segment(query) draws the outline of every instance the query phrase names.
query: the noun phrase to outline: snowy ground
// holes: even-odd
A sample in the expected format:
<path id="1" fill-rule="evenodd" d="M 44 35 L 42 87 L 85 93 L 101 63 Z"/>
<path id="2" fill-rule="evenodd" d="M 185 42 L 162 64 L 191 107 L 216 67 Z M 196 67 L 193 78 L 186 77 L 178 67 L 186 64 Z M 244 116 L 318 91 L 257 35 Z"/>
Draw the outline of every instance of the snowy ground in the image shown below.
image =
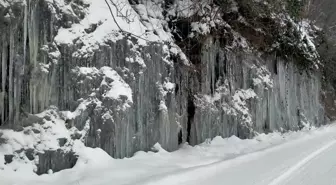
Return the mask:
<path id="1" fill-rule="evenodd" d="M 242 185 L 251 184 L 255 185 L 302 184 L 308 185 L 313 184 L 331 184 L 336 183 L 334 174 L 336 173 L 336 143 L 336 124 L 322 128 L 283 134 L 277 133 L 262 135 L 250 140 L 241 140 L 235 137 L 224 139 L 219 137 L 195 147 L 185 145 L 178 151 L 171 153 L 166 152 L 156 145 L 157 153 L 149 152 L 139 152 L 132 158 L 115 160 L 111 158 L 102 150 L 83 147 L 77 150 L 80 157 L 76 165 L 73 169 L 66 170 L 53 174 L 39 176 L 25 172 L 5 170 L 0 171 L 0 185 L 78 185 L 134 185 L 169 185 L 205 185 L 222 185 L 224 181 L 229 185 Z"/>

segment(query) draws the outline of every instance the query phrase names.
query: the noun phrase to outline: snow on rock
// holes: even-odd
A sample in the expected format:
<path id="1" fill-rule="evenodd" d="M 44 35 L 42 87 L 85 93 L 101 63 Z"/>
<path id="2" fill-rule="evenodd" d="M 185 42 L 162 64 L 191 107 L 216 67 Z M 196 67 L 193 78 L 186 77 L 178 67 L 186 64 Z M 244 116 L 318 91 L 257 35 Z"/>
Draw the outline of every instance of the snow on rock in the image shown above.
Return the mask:
<path id="1" fill-rule="evenodd" d="M 202 35 L 205 35 L 210 33 L 210 28 L 206 23 L 194 22 L 192 23 L 191 24 L 191 31 L 197 32 L 198 33 Z"/>
<path id="2" fill-rule="evenodd" d="M 23 0 L 10 0 L 12 1 L 4 0 L 0 0 L 0 6 L 5 7 L 7 7 L 13 4 L 20 3 L 26 4 L 25 3 L 25 1 Z"/>
<path id="3" fill-rule="evenodd" d="M 98 74 L 99 70 L 97 68 L 93 67 L 78 67 L 79 73 L 83 75 L 93 75 Z"/>
<path id="4" fill-rule="evenodd" d="M 99 101 L 103 101 L 103 99 L 110 99 L 117 100 L 122 102 L 121 109 L 125 109 L 128 107 L 130 107 L 133 102 L 132 95 L 132 90 L 130 87 L 117 72 L 110 67 L 105 66 L 98 69 L 95 67 L 75 67 L 72 71 L 77 78 L 79 78 L 78 83 L 80 84 L 87 83 L 91 84 L 92 82 L 93 87 L 89 88 L 88 91 L 91 91 L 91 96 L 90 100 L 82 102 L 81 105 L 85 106 L 85 104 L 90 104 L 88 103 L 94 101 L 100 105 Z M 95 95 L 102 93 L 102 100 L 98 100 Z M 82 109 L 79 105 L 76 111 Z M 84 81 L 88 79 L 88 82 Z"/>
<path id="5" fill-rule="evenodd" d="M 161 145 L 158 143 L 156 143 L 152 148 L 153 151 L 156 152 L 163 153 L 167 153 L 167 151 L 163 149 Z"/>
<path id="6" fill-rule="evenodd" d="M 162 100 L 161 99 L 159 106 L 159 110 L 162 111 L 167 111 L 168 109 L 164 101 Z"/>
<path id="7" fill-rule="evenodd" d="M 100 71 L 104 76 L 104 78 L 101 85 L 108 85 L 110 89 L 103 94 L 103 97 L 106 98 L 118 99 L 121 98 L 126 97 L 126 102 L 125 106 L 127 107 L 129 103 L 132 103 L 132 90 L 128 84 L 120 77 L 116 71 L 112 70 L 112 68 L 108 67 L 102 67 L 100 70 Z M 113 82 L 108 82 L 111 81 Z"/>
<path id="8" fill-rule="evenodd" d="M 13 155 L 13 161 L 6 165 L 2 167 L 6 170 L 21 171 L 29 174 L 37 171 L 39 167 L 37 166 L 45 164 L 39 164 L 40 160 L 39 157 L 45 157 L 42 155 L 49 151 L 56 151 L 60 149 L 66 153 L 72 151 L 71 142 L 72 142 L 71 135 L 73 134 L 72 130 L 68 130 L 66 126 L 65 121 L 58 115 L 58 111 L 55 109 L 51 109 L 36 115 L 37 116 L 36 120 L 40 120 L 40 122 L 35 122 L 30 126 L 24 127 L 22 131 L 6 130 L 0 130 L 0 136 L 5 142 L 0 144 L 0 157 L 3 155 Z M 0 165 L 4 165 L 2 162 Z"/>
<path id="9" fill-rule="evenodd" d="M 127 42 L 132 51 L 131 56 L 127 57 L 125 60 L 130 63 L 138 63 L 142 68 L 146 68 L 146 65 L 143 58 L 142 57 L 141 52 L 141 48 L 136 44 L 135 44 L 129 40 Z"/>
<path id="10" fill-rule="evenodd" d="M 315 37 L 313 28 L 314 28 L 309 22 L 309 20 L 302 20 L 297 26 L 300 34 L 300 38 L 299 41 L 303 48 L 304 48 L 304 52 L 308 55 L 308 59 L 312 60 L 313 64 L 316 69 L 319 69 L 319 65 L 321 65 L 321 63 L 319 60 L 319 54 L 315 45 L 314 42 Z"/>
<path id="11" fill-rule="evenodd" d="M 23 131 L 19 132 L 12 130 L 0 130 L 1 137 L 6 140 L 6 144 L 0 145 L 0 151 L 4 151 L 12 153 L 18 150 L 23 149 L 35 148 L 37 151 L 42 152 L 46 150 L 54 150 L 60 148 L 59 144 L 57 140 L 59 138 L 69 138 L 69 131 L 64 125 L 64 121 L 59 118 L 54 110 L 50 110 L 45 112 L 44 112 L 37 115 L 38 117 L 43 118 L 43 124 L 35 123 L 31 126 L 25 127 Z"/>
<path id="12" fill-rule="evenodd" d="M 87 55 L 98 49 L 100 45 L 105 43 L 107 41 L 116 41 L 124 38 L 126 32 L 138 37 L 138 44 L 142 45 L 146 45 L 148 41 L 163 41 L 171 38 L 164 30 L 161 23 L 157 16 L 153 9 L 149 12 L 143 7 L 138 6 L 136 10 L 141 12 L 138 14 L 129 3 L 127 0 L 113 0 L 112 3 L 108 1 L 115 19 L 114 21 L 108 6 L 104 0 L 98 0 L 92 1 L 86 0 L 85 2 L 89 5 L 85 12 L 85 18 L 80 23 L 74 24 L 69 28 L 61 28 L 55 38 L 55 40 L 58 45 L 63 44 L 81 44 L 82 46 L 78 51 L 73 54 L 75 56 Z M 154 23 L 149 29 L 144 25 L 141 17 L 147 16 L 147 13 L 151 13 Z"/>
<path id="13" fill-rule="evenodd" d="M 253 78 L 253 85 L 256 86 L 260 84 L 265 84 L 266 87 L 272 88 L 273 86 L 273 81 L 271 75 L 271 74 L 268 69 L 264 66 L 260 66 L 258 67 L 254 65 L 251 68 L 256 70 L 256 76 L 257 77 Z"/>
<path id="14" fill-rule="evenodd" d="M 172 41 L 172 36 L 170 32 L 165 31 L 166 28 L 167 30 L 168 24 L 163 15 L 164 9 L 163 10 L 164 4 L 165 2 L 161 0 L 150 0 L 145 3 L 146 4 L 141 4 L 133 5 L 133 7 L 140 17 L 142 21 L 142 24 L 146 27 L 147 31 L 147 32 L 151 32 L 154 34 L 148 34 L 146 38 L 150 41 Z"/>
<path id="15" fill-rule="evenodd" d="M 69 111 L 62 111 L 60 112 L 62 117 L 66 120 L 72 120 L 79 116 L 84 112 L 86 111 L 88 105 L 95 103 L 98 107 L 101 103 L 101 101 L 100 101 L 96 98 L 90 98 L 86 100 L 83 99 L 78 101 L 80 101 L 80 102 L 76 109 L 73 112 Z"/>
<path id="16" fill-rule="evenodd" d="M 175 86 L 175 84 L 168 81 L 167 81 L 165 82 L 164 82 L 163 86 L 166 90 L 170 91 L 174 90 Z"/>
<path id="17" fill-rule="evenodd" d="M 252 126 L 250 125 L 254 122 L 252 120 L 252 116 L 249 107 L 248 101 L 251 99 L 257 98 L 257 95 L 253 89 L 239 89 L 234 92 L 231 98 L 228 99 L 225 97 L 230 96 L 230 92 L 228 88 L 229 87 L 224 85 L 222 86 L 217 88 L 217 91 L 212 95 L 200 95 L 196 96 L 197 101 L 197 105 L 202 108 L 207 108 L 218 109 L 218 105 L 223 111 L 224 109 L 225 114 L 230 115 L 238 116 L 241 120 L 240 123 L 243 124 L 249 124 L 246 126 Z"/>
<path id="18" fill-rule="evenodd" d="M 256 93 L 251 89 L 246 89 L 248 90 L 237 90 L 233 96 L 233 101 L 232 101 L 234 109 L 243 115 L 242 118 L 243 119 L 245 123 L 249 124 L 249 127 L 252 123 L 252 118 L 248 108 L 247 103 L 246 101 L 252 98 L 253 98 L 257 97 Z"/>
<path id="19" fill-rule="evenodd" d="M 168 93 L 172 93 L 173 92 L 175 88 L 175 84 L 171 82 L 170 83 L 168 79 L 166 79 L 166 81 L 162 84 L 159 82 L 156 83 L 158 89 L 160 93 L 159 96 L 160 99 L 159 108 L 160 111 L 166 111 L 168 110 L 166 105 L 165 102 L 165 97 L 166 97 Z"/>
<path id="20" fill-rule="evenodd" d="M 114 160 L 106 152 L 99 148 L 94 148 L 86 147 L 81 141 L 77 140 L 75 140 L 73 145 L 73 149 L 79 157 L 75 167 L 73 168 L 80 167 L 88 165 L 89 166 L 93 166 L 99 164 L 101 165 L 105 163 L 108 164 L 108 162 Z"/>
<path id="21" fill-rule="evenodd" d="M 9 5 L 9 3 L 8 2 L 4 0 L 0 0 L 0 5 L 4 7 L 10 6 Z"/>
<path id="22" fill-rule="evenodd" d="M 40 123 L 35 123 L 31 126 L 25 127 L 23 131 L 6 130 L 0 130 L 0 137 L 1 141 L 0 150 L 0 174 L 8 173 L 13 175 L 22 173 L 25 176 L 35 177 L 38 170 L 38 168 L 46 164 L 38 164 L 42 160 L 38 158 L 47 156 L 40 155 L 51 151 L 65 153 L 63 154 L 69 153 L 73 154 L 77 159 L 75 165 L 75 169 L 87 166 L 97 166 L 109 161 L 113 160 L 108 154 L 101 149 L 94 149 L 85 146 L 83 140 L 90 128 L 89 123 L 81 131 L 65 122 L 66 119 L 71 119 L 72 115 L 67 114 L 64 112 L 60 112 L 56 109 L 50 109 L 37 115 L 43 121 Z M 9 161 L 5 161 L 5 155 L 12 156 L 12 161 L 6 164 Z M 47 169 L 46 173 L 50 175 L 54 174 L 53 169 Z M 75 139 L 73 138 L 74 134 L 79 134 L 83 137 Z M 67 160 L 69 159 L 63 159 L 68 163 L 72 162 Z M 57 161 L 57 163 L 61 163 L 61 161 Z M 47 159 L 51 161 L 54 159 Z"/>

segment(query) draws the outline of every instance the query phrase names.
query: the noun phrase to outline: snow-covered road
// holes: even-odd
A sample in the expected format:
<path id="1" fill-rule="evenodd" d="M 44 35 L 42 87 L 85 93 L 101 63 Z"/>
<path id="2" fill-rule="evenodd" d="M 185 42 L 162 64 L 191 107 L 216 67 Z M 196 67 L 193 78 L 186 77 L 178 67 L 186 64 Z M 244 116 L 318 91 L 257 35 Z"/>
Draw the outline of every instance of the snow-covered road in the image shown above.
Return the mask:
<path id="1" fill-rule="evenodd" d="M 275 133 L 267 135 L 263 134 L 251 140 L 241 140 L 235 137 L 225 139 L 218 137 L 213 140 L 194 147 L 186 145 L 179 150 L 171 153 L 164 151 L 159 145 L 155 146 L 158 152 L 137 152 L 134 157 L 126 159 L 112 159 L 102 150 L 83 147 L 78 154 L 80 158 L 74 168 L 53 174 L 38 176 L 29 171 L 27 164 L 15 164 L 8 166 L 2 171 L 0 169 L 0 185 L 7 185 L 111 185 L 224 185 L 329 185 L 336 184 L 336 124 L 316 129 L 283 134 Z M 15 172 L 10 169 L 15 168 Z"/>
<path id="2" fill-rule="evenodd" d="M 336 184 L 336 137 L 335 133 L 329 133 L 324 135 L 317 135 L 312 138 L 294 141 L 268 149 L 238 157 L 234 159 L 219 162 L 194 169 L 185 171 L 181 173 L 168 175 L 162 178 L 143 184 L 150 185 L 205 185 L 268 185 L 329 185 Z"/>

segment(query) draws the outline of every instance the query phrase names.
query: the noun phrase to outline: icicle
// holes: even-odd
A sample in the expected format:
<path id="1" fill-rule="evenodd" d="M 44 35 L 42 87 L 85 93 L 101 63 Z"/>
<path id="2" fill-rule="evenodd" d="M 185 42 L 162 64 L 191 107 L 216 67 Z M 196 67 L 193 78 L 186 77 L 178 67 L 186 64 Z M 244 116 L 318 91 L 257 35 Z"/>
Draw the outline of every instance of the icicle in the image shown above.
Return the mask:
<path id="1" fill-rule="evenodd" d="M 48 82 L 48 77 L 46 77 L 43 81 L 43 87 L 38 88 L 42 91 L 38 92 L 40 93 L 39 97 L 41 97 L 40 104 L 40 109 L 43 110 L 48 106 L 50 96 L 51 96 L 49 89 L 51 89 L 51 87 Z M 44 32 L 43 39 L 43 43 L 48 43 L 47 36 L 48 30 L 47 32 L 47 27 L 46 24 L 43 28 L 43 34 Z M 48 61 L 46 56 L 43 56 L 43 63 L 46 64 L 47 64 Z M 48 71 L 50 75 L 50 68 L 48 68 Z"/>
<path id="2" fill-rule="evenodd" d="M 27 30 L 27 4 L 25 4 L 24 13 L 23 28 L 24 32 L 23 35 L 23 57 L 18 55 L 15 56 L 14 65 L 14 124 L 20 123 L 19 122 L 20 109 L 21 101 L 21 94 L 22 76 L 24 73 L 24 67 L 26 58 L 26 54 Z"/>
<path id="3" fill-rule="evenodd" d="M 4 97 L 3 99 L 4 95 L 4 90 L 2 89 L 2 85 L 0 87 L 0 117 L 1 115 L 0 120 L 0 126 L 3 122 L 2 115 L 3 115 L 3 111 L 2 111 L 4 108 L 3 103 L 4 105 Z M 3 55 L 1 51 L 3 50 L 0 50 L 0 60 L 1 58 L 2 59 L 2 55 Z M 2 74 L 3 70 L 1 70 L 1 80 L 2 78 Z M 3 61 L 1 60 L 1 66 L 2 68 L 2 63 Z M 0 46 L 3 47 L 1 44 Z M 1 82 L 2 83 L 2 79 Z"/>
<path id="4" fill-rule="evenodd" d="M 28 17 L 27 19 L 28 13 L 28 7 L 27 3 L 29 3 L 29 1 L 25 4 L 24 17 L 24 25 L 23 25 L 24 27 L 23 42 L 24 40 L 23 45 L 23 58 L 24 56 L 23 61 L 23 66 L 27 65 L 26 64 L 26 53 L 27 47 L 26 49 L 27 39 L 27 27 L 28 29 L 27 21 Z M 24 68 L 22 69 L 24 70 Z M 24 71 L 22 72 L 24 73 Z"/>
<path id="5" fill-rule="evenodd" d="M 10 49 L 9 54 L 10 52 L 9 61 L 9 88 L 8 92 L 9 106 L 9 113 L 8 118 L 9 124 L 12 124 L 13 122 L 14 105 L 14 101 L 16 97 L 14 97 L 14 91 L 13 93 L 14 87 L 13 83 L 14 81 L 13 69 L 14 67 L 14 31 L 12 26 L 11 25 L 10 32 Z"/>
<path id="6" fill-rule="evenodd" d="M 19 86 L 20 79 L 18 73 L 18 69 L 20 65 L 19 64 L 18 58 L 17 56 L 13 57 L 15 56 L 12 57 L 13 63 L 13 97 L 14 95 L 13 103 L 13 109 L 12 107 L 13 113 L 13 119 L 12 124 L 17 124 L 19 119 L 18 118 L 19 112 L 19 108 L 18 106 L 20 101 L 18 97 L 18 94 L 20 94 L 18 84 Z"/>
<path id="7" fill-rule="evenodd" d="M 2 56 L 1 60 L 2 66 L 1 64 L 2 74 L 2 80 L 1 84 L 2 88 L 2 94 L 3 92 L 1 99 L 2 97 L 1 105 L 2 103 L 1 116 L 1 123 L 4 124 L 6 118 L 5 117 L 5 102 L 6 92 L 5 87 L 6 89 L 7 70 L 7 52 L 5 38 L 6 37 L 4 33 L 2 40 Z"/>
<path id="8" fill-rule="evenodd" d="M 37 28 L 38 24 L 36 22 L 37 17 L 36 19 L 35 8 L 37 7 L 30 7 L 31 11 L 30 16 L 30 25 L 28 28 L 29 42 L 29 46 L 30 64 L 33 69 L 32 75 L 34 75 L 35 71 L 37 67 L 38 62 L 37 62 L 38 42 L 38 35 L 39 33 Z M 38 97 L 36 85 L 34 84 L 34 80 L 37 80 L 35 79 L 31 79 L 32 81 L 31 81 L 29 86 L 30 92 L 30 112 L 33 113 L 38 113 L 38 108 L 37 95 Z"/>
<path id="9" fill-rule="evenodd" d="M 25 73 L 24 68 L 25 70 L 27 51 L 27 47 L 26 49 L 27 41 L 27 29 L 28 23 L 27 25 L 28 13 L 28 5 L 26 5 L 30 2 L 27 0 L 26 4 L 25 5 L 24 14 L 23 31 L 24 29 L 23 38 L 23 57 L 21 63 L 20 67 L 19 65 L 18 74 L 19 80 L 17 85 L 18 87 L 17 92 L 18 90 L 18 100 L 16 103 L 16 109 L 15 120 L 18 121 L 19 121 L 19 116 L 21 111 L 20 109 L 21 103 L 22 87 L 21 89 L 23 82 L 23 78 L 22 78 Z M 25 94 L 22 95 L 25 96 Z"/>

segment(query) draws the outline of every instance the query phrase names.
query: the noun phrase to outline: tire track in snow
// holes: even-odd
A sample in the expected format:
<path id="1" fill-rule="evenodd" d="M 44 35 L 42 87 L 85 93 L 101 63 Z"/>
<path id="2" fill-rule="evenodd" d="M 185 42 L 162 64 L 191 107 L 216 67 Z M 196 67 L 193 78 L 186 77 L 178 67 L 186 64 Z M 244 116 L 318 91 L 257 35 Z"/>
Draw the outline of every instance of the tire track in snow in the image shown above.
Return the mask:
<path id="1" fill-rule="evenodd" d="M 336 140 L 333 140 L 320 148 L 306 157 L 290 168 L 285 172 L 268 184 L 269 185 L 278 185 L 289 177 L 295 172 L 305 165 L 306 164 L 317 156 L 319 155 L 328 149 L 335 144 L 336 144 Z"/>

